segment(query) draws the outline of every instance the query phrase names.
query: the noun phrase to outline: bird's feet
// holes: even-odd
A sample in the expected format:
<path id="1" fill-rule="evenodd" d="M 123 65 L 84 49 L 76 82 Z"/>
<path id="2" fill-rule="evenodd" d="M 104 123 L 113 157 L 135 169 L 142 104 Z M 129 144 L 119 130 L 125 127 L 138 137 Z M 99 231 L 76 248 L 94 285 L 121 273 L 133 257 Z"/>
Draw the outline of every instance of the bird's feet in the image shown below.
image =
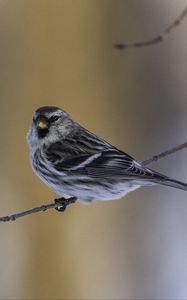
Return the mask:
<path id="1" fill-rule="evenodd" d="M 56 210 L 60 212 L 64 212 L 67 206 L 76 202 L 77 200 L 77 198 L 76 197 L 72 197 L 65 199 L 67 198 L 62 197 L 54 200 L 55 204 L 59 205 L 55 207 Z"/>

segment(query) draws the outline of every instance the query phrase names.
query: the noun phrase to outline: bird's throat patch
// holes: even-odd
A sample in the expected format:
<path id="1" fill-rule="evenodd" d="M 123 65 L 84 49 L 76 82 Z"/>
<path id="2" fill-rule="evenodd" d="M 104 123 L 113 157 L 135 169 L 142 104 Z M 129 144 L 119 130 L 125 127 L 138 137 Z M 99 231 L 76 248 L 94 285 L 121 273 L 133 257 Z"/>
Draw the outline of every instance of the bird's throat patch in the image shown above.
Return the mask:
<path id="1" fill-rule="evenodd" d="M 41 139 L 45 137 L 47 137 L 45 136 L 49 133 L 49 129 L 47 128 L 37 128 L 38 135 L 39 139 Z"/>

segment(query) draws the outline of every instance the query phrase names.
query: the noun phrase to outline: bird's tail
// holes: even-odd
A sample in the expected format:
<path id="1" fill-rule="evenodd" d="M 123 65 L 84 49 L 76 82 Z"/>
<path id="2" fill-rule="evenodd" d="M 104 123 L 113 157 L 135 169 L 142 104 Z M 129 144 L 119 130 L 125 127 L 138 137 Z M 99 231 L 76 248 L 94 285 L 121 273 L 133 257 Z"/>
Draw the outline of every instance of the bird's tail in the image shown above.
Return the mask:
<path id="1" fill-rule="evenodd" d="M 187 191 L 187 183 L 182 182 L 171 178 L 164 175 L 158 172 L 151 169 L 146 169 L 147 173 L 146 175 L 149 174 L 150 183 L 162 185 L 173 187 L 179 189 L 186 191 Z M 151 178 L 152 176 L 152 180 Z"/>
<path id="2" fill-rule="evenodd" d="M 156 183 L 160 183 L 158 184 L 169 186 L 180 189 L 187 191 L 187 184 L 180 181 L 174 180 L 175 179 L 166 178 L 165 179 L 158 182 Z"/>

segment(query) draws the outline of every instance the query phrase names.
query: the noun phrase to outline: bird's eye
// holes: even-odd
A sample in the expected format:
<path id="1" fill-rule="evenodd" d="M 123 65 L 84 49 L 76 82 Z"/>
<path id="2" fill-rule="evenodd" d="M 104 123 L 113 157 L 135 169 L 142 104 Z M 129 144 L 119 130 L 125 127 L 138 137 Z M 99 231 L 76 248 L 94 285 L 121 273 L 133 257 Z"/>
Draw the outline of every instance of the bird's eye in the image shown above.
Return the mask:
<path id="1" fill-rule="evenodd" d="M 49 118 L 50 123 L 52 123 L 56 121 L 61 117 L 59 116 L 55 115 L 57 116 L 53 116 Z"/>

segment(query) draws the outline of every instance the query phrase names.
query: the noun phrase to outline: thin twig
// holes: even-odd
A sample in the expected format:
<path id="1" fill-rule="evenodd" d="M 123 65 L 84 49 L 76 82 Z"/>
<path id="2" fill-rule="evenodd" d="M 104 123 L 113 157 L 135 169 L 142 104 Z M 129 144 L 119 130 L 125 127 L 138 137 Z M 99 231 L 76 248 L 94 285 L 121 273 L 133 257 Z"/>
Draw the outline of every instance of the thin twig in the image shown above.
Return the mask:
<path id="1" fill-rule="evenodd" d="M 37 207 L 18 213 L 6 216 L 4 216 L 0 217 L 0 222 L 3 222 L 14 221 L 17 219 L 31 214 L 40 212 L 55 208 L 57 210 L 61 212 L 64 212 L 67 206 L 71 204 L 76 202 L 78 200 L 74 197 L 73 197 L 66 199 L 62 197 L 63 198 L 57 199 L 55 199 L 53 203 L 48 204 Z M 187 148 L 187 142 L 180 145 L 165 151 L 157 155 L 154 155 L 153 157 L 142 162 L 142 164 L 147 165 L 160 159 L 170 155 L 176 152 L 185 148 Z"/>
<path id="2" fill-rule="evenodd" d="M 149 159 L 146 160 L 142 162 L 142 164 L 147 165 L 148 165 L 153 162 L 158 161 L 158 160 L 174 153 L 176 153 L 176 152 L 185 148 L 187 148 L 187 142 L 185 143 L 184 143 L 180 145 L 165 151 L 157 155 L 155 155 Z"/>
<path id="3" fill-rule="evenodd" d="M 70 197 L 72 198 L 64 199 L 66 198 L 55 199 L 54 202 L 49 204 L 43 205 L 18 213 L 7 216 L 0 217 L 0 222 L 14 221 L 19 218 L 23 217 L 27 215 L 44 211 L 55 208 L 57 210 L 62 212 L 65 211 L 66 207 L 71 204 L 76 202 L 77 199 L 74 197 Z"/>
<path id="4" fill-rule="evenodd" d="M 156 44 L 165 40 L 168 36 L 175 28 L 179 26 L 186 16 L 187 14 L 187 6 L 186 6 L 180 15 L 175 19 L 173 23 L 168 26 L 164 31 L 159 34 L 147 40 L 131 42 L 124 43 L 120 43 L 114 44 L 114 47 L 120 50 L 123 50 L 129 48 L 136 48 L 150 46 Z"/>

